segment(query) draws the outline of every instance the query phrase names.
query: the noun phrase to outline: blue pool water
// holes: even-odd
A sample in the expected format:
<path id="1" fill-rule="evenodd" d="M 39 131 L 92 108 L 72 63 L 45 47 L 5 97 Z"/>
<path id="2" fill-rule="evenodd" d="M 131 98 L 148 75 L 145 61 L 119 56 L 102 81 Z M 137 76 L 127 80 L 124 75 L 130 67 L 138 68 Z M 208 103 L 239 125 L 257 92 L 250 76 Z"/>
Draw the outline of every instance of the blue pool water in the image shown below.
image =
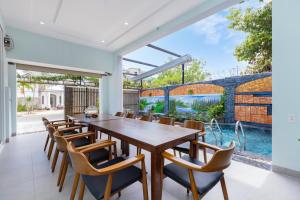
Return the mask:
<path id="1" fill-rule="evenodd" d="M 242 152 L 240 153 L 245 153 L 251 155 L 264 158 L 271 159 L 272 151 L 272 133 L 271 129 L 260 128 L 245 126 L 243 127 L 245 135 L 246 135 L 246 148 L 245 150 L 241 150 L 238 144 L 238 141 L 235 135 L 235 126 L 233 125 L 220 125 L 221 130 L 222 128 L 223 138 L 223 142 L 224 140 L 223 146 L 227 146 L 228 145 L 230 141 L 234 140 L 236 142 L 237 146 L 236 150 Z M 206 129 L 207 136 L 206 134 L 206 142 L 210 143 L 211 144 L 216 144 L 215 141 L 216 141 L 214 136 L 208 127 Z M 216 134 L 217 136 L 220 134 Z M 242 139 L 241 137 L 241 141 L 243 141 Z"/>

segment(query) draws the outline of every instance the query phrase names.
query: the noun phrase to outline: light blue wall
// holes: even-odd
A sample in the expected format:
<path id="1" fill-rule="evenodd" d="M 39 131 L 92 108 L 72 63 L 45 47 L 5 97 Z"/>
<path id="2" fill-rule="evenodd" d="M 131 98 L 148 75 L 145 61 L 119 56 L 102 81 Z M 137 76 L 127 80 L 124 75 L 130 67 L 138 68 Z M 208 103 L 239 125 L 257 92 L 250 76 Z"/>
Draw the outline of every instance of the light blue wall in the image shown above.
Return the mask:
<path id="1" fill-rule="evenodd" d="M 7 27 L 7 33 L 13 38 L 14 44 L 14 48 L 7 52 L 7 57 L 11 59 L 15 59 L 50 64 L 62 66 L 73 67 L 84 69 L 111 72 L 113 64 L 113 57 L 112 53 L 108 52 L 102 50 L 81 45 L 53 38 L 30 32 L 11 27 Z"/>
<path id="2" fill-rule="evenodd" d="M 273 165 L 282 167 L 298 171 L 300 171 L 300 142 L 296 140 L 300 137 L 300 91 L 299 87 L 300 83 L 300 28 L 299 24 L 300 14 L 300 0 L 288 0 L 282 1 L 278 0 L 273 2 L 273 130 Z M 296 119 L 295 123 L 288 123 L 288 115 L 294 115 Z"/>

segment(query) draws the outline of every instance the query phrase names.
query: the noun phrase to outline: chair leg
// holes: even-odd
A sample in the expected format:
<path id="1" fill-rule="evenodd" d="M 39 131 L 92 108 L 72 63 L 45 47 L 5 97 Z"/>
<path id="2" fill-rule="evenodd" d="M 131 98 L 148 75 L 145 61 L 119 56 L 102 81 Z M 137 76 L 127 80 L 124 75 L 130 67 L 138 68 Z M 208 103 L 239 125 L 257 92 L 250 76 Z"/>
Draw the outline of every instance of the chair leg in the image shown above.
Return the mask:
<path id="1" fill-rule="evenodd" d="M 109 174 L 108 176 L 108 180 L 107 180 L 105 192 L 104 196 L 104 200 L 109 200 L 110 198 L 111 193 L 112 181 L 112 174 Z"/>
<path id="2" fill-rule="evenodd" d="M 68 163 L 66 158 L 64 165 L 64 168 L 61 179 L 59 188 L 59 192 L 61 192 L 63 187 L 65 178 L 67 173 L 68 167 Z"/>
<path id="3" fill-rule="evenodd" d="M 176 156 L 176 150 L 174 148 L 173 151 L 174 156 Z"/>
<path id="4" fill-rule="evenodd" d="M 50 160 L 52 153 L 54 145 L 54 140 L 51 139 L 51 140 L 48 152 L 48 160 Z"/>
<path id="5" fill-rule="evenodd" d="M 203 153 L 204 163 L 207 163 L 207 152 L 205 147 L 203 147 Z M 205 136 L 202 136 L 202 141 L 205 142 Z"/>
<path id="6" fill-rule="evenodd" d="M 228 200 L 228 195 L 226 185 L 224 175 L 220 180 L 223 193 L 224 199 L 224 200 Z"/>
<path id="7" fill-rule="evenodd" d="M 144 200 L 148 200 L 148 189 L 147 180 L 146 171 L 145 162 L 143 159 L 142 164 L 142 178 L 143 190 L 143 194 Z"/>
<path id="8" fill-rule="evenodd" d="M 53 159 L 51 168 L 52 172 L 54 172 L 56 165 L 59 153 L 59 151 L 60 150 L 56 149 L 55 152 Z"/>
<path id="9" fill-rule="evenodd" d="M 48 133 L 47 137 L 44 148 L 44 150 L 45 152 L 49 141 L 49 135 Z"/>
<path id="10" fill-rule="evenodd" d="M 70 200 L 74 200 L 75 199 L 76 191 L 77 189 L 80 176 L 80 174 L 76 173 L 74 177 L 73 186 L 72 187 L 72 191 L 70 196 Z"/>
<path id="11" fill-rule="evenodd" d="M 187 195 L 189 195 L 190 191 L 188 187 L 187 190 Z"/>
<path id="12" fill-rule="evenodd" d="M 182 154 L 179 150 L 179 155 L 181 159 L 182 155 Z"/>
<path id="13" fill-rule="evenodd" d="M 137 152 L 136 154 L 139 155 L 140 153 L 140 148 L 138 147 L 136 148 Z"/>
<path id="14" fill-rule="evenodd" d="M 194 177 L 193 172 L 190 168 L 188 171 L 189 172 L 189 176 L 191 187 L 192 194 L 193 196 L 193 200 L 200 200 L 200 197 L 199 197 L 197 189 L 196 184 Z"/>
<path id="15" fill-rule="evenodd" d="M 121 191 L 119 191 L 118 194 L 118 198 L 122 197 L 121 196 Z"/>
<path id="16" fill-rule="evenodd" d="M 100 141 L 102 137 L 102 132 L 100 132 Z"/>
<path id="17" fill-rule="evenodd" d="M 85 188 L 85 184 L 83 180 L 81 178 L 80 187 L 80 192 L 78 198 L 78 200 L 83 200 Z"/>
<path id="18" fill-rule="evenodd" d="M 59 174 L 57 182 L 57 186 L 59 186 L 63 172 L 64 168 L 65 161 L 67 156 L 67 154 L 68 153 L 64 152 L 63 157 L 61 163 Z"/>

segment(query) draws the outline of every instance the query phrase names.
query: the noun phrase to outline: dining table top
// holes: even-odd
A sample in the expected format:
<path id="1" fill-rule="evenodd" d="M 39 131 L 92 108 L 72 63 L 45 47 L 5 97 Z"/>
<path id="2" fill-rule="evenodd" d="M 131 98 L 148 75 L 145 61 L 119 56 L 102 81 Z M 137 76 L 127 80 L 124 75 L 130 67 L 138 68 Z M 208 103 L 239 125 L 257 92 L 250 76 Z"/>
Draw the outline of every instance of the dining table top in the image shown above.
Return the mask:
<path id="1" fill-rule="evenodd" d="M 115 120 L 122 119 L 122 117 L 120 117 L 108 114 L 100 114 L 96 117 L 88 117 L 84 114 L 77 114 L 75 115 L 71 115 L 73 116 L 69 115 L 67 116 L 69 119 L 74 120 L 78 122 L 85 123 L 89 123 L 93 122 L 102 121 Z"/>
<path id="2" fill-rule="evenodd" d="M 198 130 L 161 124 L 153 122 L 144 121 L 133 119 L 122 118 L 118 120 L 95 121 L 91 122 L 90 121 L 90 125 L 100 128 L 102 132 L 108 132 L 114 134 L 121 137 L 121 138 L 130 140 L 137 144 L 141 144 L 141 146 L 152 148 L 155 148 L 173 143 L 182 139 L 184 140 L 186 137 L 190 137 L 201 132 Z"/>

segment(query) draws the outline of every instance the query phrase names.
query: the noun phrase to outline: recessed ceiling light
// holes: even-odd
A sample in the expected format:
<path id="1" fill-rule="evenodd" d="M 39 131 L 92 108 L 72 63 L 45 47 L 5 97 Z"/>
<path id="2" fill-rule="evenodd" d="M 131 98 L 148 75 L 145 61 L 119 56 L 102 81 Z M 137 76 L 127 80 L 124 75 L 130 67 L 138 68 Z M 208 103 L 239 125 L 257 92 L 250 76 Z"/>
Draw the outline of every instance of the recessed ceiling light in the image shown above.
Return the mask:
<path id="1" fill-rule="evenodd" d="M 105 43 L 105 40 L 102 40 L 101 43 Z"/>
<path id="2" fill-rule="evenodd" d="M 125 21 L 124 24 L 126 26 L 130 25 L 129 24 L 129 23 Z"/>
<path id="3" fill-rule="evenodd" d="M 40 21 L 40 24 L 43 25 L 46 23 L 44 21 Z"/>

